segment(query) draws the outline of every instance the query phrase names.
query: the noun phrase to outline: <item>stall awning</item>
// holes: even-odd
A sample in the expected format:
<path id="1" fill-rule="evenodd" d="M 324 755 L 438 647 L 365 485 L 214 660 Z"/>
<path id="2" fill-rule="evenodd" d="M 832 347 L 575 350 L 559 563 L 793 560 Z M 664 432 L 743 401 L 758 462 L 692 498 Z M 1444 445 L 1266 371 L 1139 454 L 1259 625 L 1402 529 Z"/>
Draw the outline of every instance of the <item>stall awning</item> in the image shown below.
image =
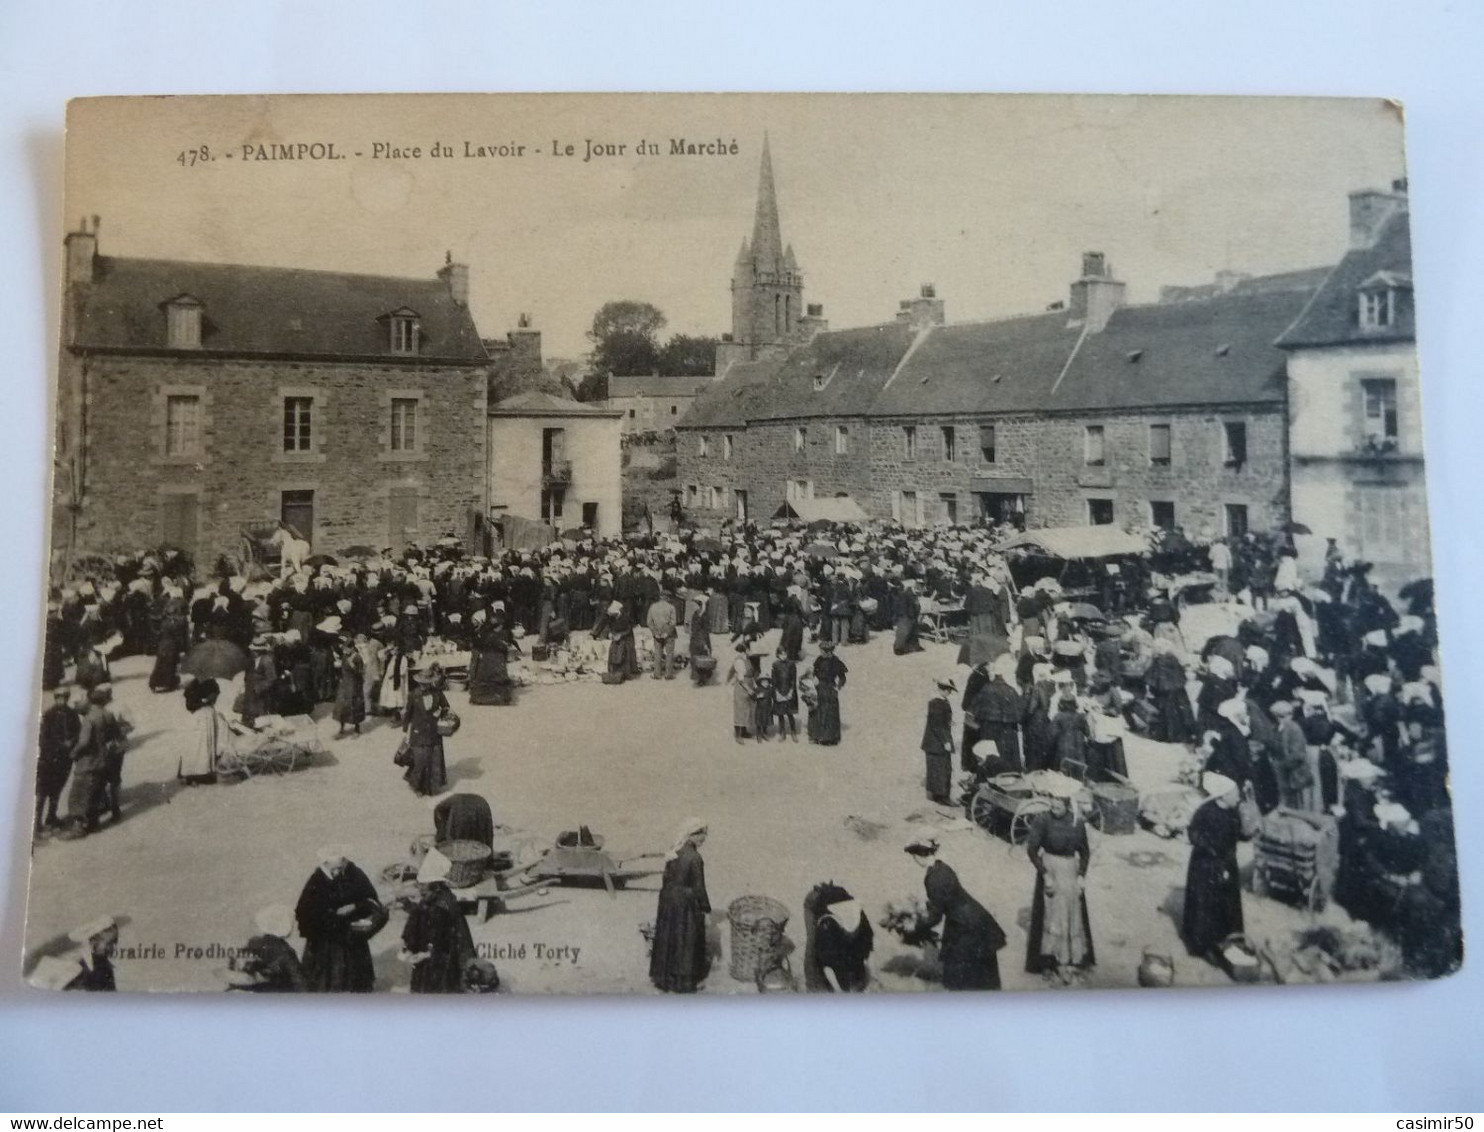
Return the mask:
<path id="1" fill-rule="evenodd" d="M 970 481 L 970 491 L 977 494 L 984 493 L 1015 495 L 1028 495 L 1034 492 L 1033 481 L 1026 477 L 972 477 Z"/>
<path id="2" fill-rule="evenodd" d="M 775 513 L 774 518 L 795 518 L 807 521 L 825 521 L 845 523 L 866 523 L 870 516 L 849 496 L 835 497 L 790 501 L 785 501 Z"/>
<path id="3" fill-rule="evenodd" d="M 1147 539 L 1111 525 L 1032 529 L 1001 542 L 997 549 L 1036 548 L 1053 557 L 1066 559 L 1097 558 L 1144 553 L 1148 548 Z"/>

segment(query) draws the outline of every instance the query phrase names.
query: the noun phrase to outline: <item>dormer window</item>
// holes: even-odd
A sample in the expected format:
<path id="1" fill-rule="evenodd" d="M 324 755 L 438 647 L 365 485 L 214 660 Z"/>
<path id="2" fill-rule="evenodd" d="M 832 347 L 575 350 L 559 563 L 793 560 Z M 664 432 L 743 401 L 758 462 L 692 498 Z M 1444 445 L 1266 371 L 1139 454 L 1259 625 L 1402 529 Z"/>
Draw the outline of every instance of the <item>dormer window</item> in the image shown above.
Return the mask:
<path id="1" fill-rule="evenodd" d="M 183 294 L 165 304 L 167 327 L 167 345 L 168 349 L 191 350 L 200 349 L 203 304 L 192 296 Z"/>
<path id="2" fill-rule="evenodd" d="M 1378 271 L 1359 287 L 1357 298 L 1357 317 L 1359 328 L 1363 331 L 1374 331 L 1390 329 L 1397 325 L 1402 301 L 1402 293 L 1411 289 L 1410 277 L 1403 273 L 1391 271 Z"/>
<path id="3" fill-rule="evenodd" d="M 1361 292 L 1359 296 L 1359 324 L 1362 330 L 1372 330 L 1389 328 L 1395 324 L 1396 302 L 1396 292 L 1392 289 Z"/>
<path id="4" fill-rule="evenodd" d="M 822 372 L 814 375 L 812 380 L 814 392 L 822 391 L 826 385 L 826 379 Z"/>
<path id="5" fill-rule="evenodd" d="M 389 331 L 389 346 L 392 353 L 402 355 L 415 355 L 419 353 L 420 341 L 420 316 L 406 307 L 392 312 L 386 318 Z"/>

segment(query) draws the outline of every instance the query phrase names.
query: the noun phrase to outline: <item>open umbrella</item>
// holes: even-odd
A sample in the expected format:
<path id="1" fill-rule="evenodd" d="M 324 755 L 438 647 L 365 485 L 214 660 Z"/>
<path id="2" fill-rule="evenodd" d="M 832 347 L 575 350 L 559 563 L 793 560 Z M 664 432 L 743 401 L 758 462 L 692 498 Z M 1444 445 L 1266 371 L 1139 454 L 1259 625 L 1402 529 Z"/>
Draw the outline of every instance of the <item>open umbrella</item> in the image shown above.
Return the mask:
<path id="1" fill-rule="evenodd" d="M 214 639 L 204 641 L 195 647 L 180 664 L 180 672 L 200 678 L 229 679 L 246 670 L 249 665 L 248 654 L 239 646 L 227 640 Z"/>
<path id="2" fill-rule="evenodd" d="M 804 548 L 804 553 L 813 558 L 824 560 L 833 560 L 840 556 L 836 547 L 827 543 L 812 543 Z"/>
<path id="3" fill-rule="evenodd" d="M 1301 535 L 1312 535 L 1312 531 L 1310 527 L 1300 522 L 1294 521 L 1288 521 L 1280 529 L 1285 533 Z"/>
<path id="4" fill-rule="evenodd" d="M 327 554 L 315 554 L 305 560 L 305 564 L 310 567 L 316 569 L 324 565 L 334 566 L 338 564 L 337 560 L 333 557 Z"/>

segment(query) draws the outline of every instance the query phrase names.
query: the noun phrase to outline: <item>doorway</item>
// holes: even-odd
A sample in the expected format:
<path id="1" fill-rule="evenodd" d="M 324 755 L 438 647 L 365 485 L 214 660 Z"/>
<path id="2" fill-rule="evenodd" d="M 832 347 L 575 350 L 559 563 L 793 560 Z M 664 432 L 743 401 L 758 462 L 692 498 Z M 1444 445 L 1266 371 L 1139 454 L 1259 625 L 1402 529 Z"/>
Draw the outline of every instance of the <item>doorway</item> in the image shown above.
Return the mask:
<path id="1" fill-rule="evenodd" d="M 312 545 L 314 537 L 314 490 L 293 490 L 281 492 L 281 521 L 287 527 L 300 539 Z"/>

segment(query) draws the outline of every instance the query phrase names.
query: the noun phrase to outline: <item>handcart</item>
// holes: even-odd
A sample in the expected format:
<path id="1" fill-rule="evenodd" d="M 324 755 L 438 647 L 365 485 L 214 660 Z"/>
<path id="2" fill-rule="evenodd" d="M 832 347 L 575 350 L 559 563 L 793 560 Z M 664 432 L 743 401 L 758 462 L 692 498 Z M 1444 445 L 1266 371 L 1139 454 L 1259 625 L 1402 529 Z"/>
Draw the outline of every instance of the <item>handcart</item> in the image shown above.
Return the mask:
<path id="1" fill-rule="evenodd" d="M 1333 816 L 1279 808 L 1263 818 L 1256 838 L 1251 890 L 1258 895 L 1275 895 L 1298 900 L 1311 911 L 1318 912 L 1325 908 L 1334 888 L 1339 862 L 1339 838 L 1337 822 Z"/>
<path id="2" fill-rule="evenodd" d="M 325 749 L 313 719 L 307 715 L 280 717 L 265 717 L 258 729 L 233 729 L 231 741 L 221 744 L 217 759 L 217 774 L 222 775 L 240 775 L 244 780 L 265 774 L 279 776 L 289 773 L 312 761 L 314 755 L 323 753 Z"/>
<path id="3" fill-rule="evenodd" d="M 1011 847 L 1024 840 L 1035 817 L 1051 809 L 1051 797 L 1037 791 L 1025 774 L 1008 773 L 995 776 L 979 784 L 976 790 L 966 796 L 965 812 L 972 821 L 992 834 L 1005 837 Z"/>

